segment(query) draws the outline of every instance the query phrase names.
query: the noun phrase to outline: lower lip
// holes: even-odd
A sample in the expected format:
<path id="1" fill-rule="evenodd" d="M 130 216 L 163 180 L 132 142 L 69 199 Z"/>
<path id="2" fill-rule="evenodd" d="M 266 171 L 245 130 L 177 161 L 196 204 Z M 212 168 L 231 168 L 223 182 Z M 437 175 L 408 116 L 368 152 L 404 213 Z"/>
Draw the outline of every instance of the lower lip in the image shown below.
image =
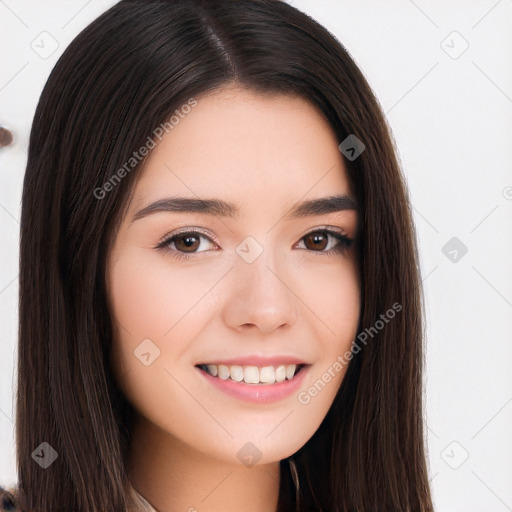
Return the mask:
<path id="1" fill-rule="evenodd" d="M 310 366 L 303 366 L 291 380 L 286 380 L 280 383 L 268 384 L 248 384 L 244 382 L 237 382 L 230 379 L 223 380 L 217 377 L 214 377 L 200 368 L 196 368 L 206 380 L 218 389 L 229 395 L 241 400 L 252 403 L 260 404 L 265 403 L 272 403 L 286 398 L 297 391 L 303 381 Z"/>

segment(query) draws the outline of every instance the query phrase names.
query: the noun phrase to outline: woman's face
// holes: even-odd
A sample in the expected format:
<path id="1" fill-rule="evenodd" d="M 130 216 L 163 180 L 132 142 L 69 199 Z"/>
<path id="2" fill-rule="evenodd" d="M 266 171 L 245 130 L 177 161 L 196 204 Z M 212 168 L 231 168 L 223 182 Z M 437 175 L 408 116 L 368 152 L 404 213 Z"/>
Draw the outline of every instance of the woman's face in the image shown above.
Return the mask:
<path id="1" fill-rule="evenodd" d="M 290 96 L 258 95 L 243 89 L 226 88 L 199 99 L 197 105 L 152 149 L 108 258 L 107 287 L 115 326 L 114 371 L 121 389 L 141 417 L 171 443 L 224 461 L 249 464 L 274 462 L 293 454 L 315 433 L 331 405 L 347 368 L 335 362 L 350 348 L 358 325 L 360 290 L 354 244 L 346 241 L 357 236 L 357 213 L 349 200 L 313 203 L 334 196 L 352 196 L 336 137 L 322 115 L 306 101 Z"/>

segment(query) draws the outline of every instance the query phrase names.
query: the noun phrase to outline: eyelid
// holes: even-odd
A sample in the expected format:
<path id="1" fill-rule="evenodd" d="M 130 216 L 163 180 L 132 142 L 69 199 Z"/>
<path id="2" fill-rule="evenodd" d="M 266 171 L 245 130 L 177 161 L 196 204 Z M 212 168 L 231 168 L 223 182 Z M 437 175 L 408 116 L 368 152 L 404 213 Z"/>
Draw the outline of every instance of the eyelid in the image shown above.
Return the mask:
<path id="1" fill-rule="evenodd" d="M 183 234 L 190 233 L 194 233 L 196 232 L 204 236 L 219 246 L 220 244 L 214 235 L 210 232 L 201 228 L 190 226 L 183 228 L 179 228 L 176 230 L 170 232 L 163 236 L 157 244 L 156 247 L 159 247 L 163 245 L 169 240 L 174 237 Z"/>
<path id="2" fill-rule="evenodd" d="M 326 225 L 322 225 L 314 228 L 313 228 L 306 233 L 303 237 L 315 232 L 320 231 L 332 231 L 337 233 L 338 234 L 348 237 L 348 235 L 346 231 L 342 228 L 336 226 Z"/>

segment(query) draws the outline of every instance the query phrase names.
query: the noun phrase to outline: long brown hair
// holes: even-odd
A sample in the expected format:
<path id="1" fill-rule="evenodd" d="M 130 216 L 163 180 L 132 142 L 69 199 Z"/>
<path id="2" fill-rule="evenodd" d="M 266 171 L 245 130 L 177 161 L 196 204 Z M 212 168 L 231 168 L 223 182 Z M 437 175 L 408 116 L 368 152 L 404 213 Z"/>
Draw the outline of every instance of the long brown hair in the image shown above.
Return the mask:
<path id="1" fill-rule="evenodd" d="M 408 195 L 387 123 L 372 90 L 344 47 L 322 26 L 287 3 L 275 0 L 122 0 L 84 29 L 60 57 L 44 88 L 33 120 L 22 200 L 17 409 L 16 430 L 19 498 L 25 511 L 125 512 L 128 503 L 125 464 L 133 410 L 115 384 L 109 368 L 113 329 L 105 291 L 105 258 L 137 177 L 140 163 L 100 199 L 96 193 L 171 113 L 190 100 L 233 81 L 255 92 L 298 94 L 323 112 L 340 142 L 354 134 L 366 147 L 357 159 L 345 158 L 348 177 L 359 206 L 359 256 L 362 290 L 359 330 L 369 338 L 351 360 L 340 389 L 322 425 L 305 446 L 292 456 L 301 486 L 298 503 L 287 461 L 282 461 L 278 512 L 432 511 L 425 455 L 422 400 L 423 334 L 424 313 L 415 234 Z M 31 454 L 45 441 L 59 455 L 47 469 L 37 464 Z M 402 307 L 382 329 L 374 325 L 395 303 Z"/>

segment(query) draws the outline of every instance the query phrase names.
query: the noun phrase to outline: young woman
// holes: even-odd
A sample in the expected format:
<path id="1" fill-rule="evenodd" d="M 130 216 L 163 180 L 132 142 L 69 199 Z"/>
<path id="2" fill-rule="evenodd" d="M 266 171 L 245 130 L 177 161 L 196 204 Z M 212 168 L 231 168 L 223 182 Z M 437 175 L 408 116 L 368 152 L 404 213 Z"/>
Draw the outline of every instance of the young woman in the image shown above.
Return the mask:
<path id="1" fill-rule="evenodd" d="M 34 511 L 123 512 L 127 510 L 255 512 L 314 511 L 432 511 L 424 447 L 422 397 L 422 306 L 416 242 L 407 192 L 384 116 L 367 82 L 342 45 L 315 21 L 284 2 L 273 0 L 122 0 L 87 27 L 64 52 L 44 88 L 34 119 L 22 200 L 17 419 L 18 487 L 15 494 L 20 509 Z"/>

